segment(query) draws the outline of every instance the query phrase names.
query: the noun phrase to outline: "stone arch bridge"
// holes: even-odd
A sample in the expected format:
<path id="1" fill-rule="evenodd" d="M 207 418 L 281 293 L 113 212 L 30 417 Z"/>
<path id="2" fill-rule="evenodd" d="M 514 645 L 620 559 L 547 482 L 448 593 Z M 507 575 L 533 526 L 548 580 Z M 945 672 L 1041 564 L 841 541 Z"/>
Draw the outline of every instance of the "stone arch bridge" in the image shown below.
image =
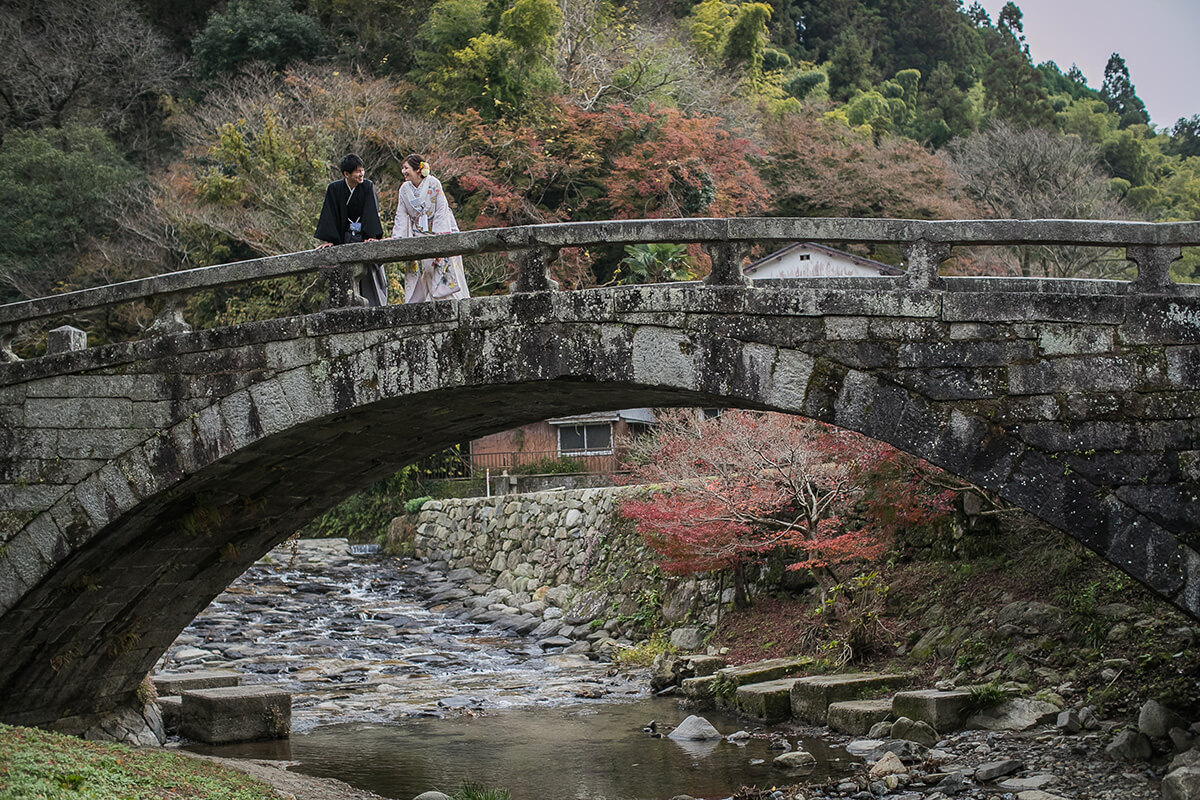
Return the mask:
<path id="1" fill-rule="evenodd" d="M 451 443 L 544 418 L 609 408 L 654 405 L 734 406 L 802 414 L 883 440 L 986 488 L 1065 531 L 1197 619 L 1200 608 L 1200 291 L 1171 282 L 1167 268 L 1182 246 L 1200 244 L 1200 223 L 918 222 L 887 220 L 684 220 L 528 227 L 358 245 L 192 271 L 0 307 L 0 345 L 21 325 L 129 300 L 161 303 L 160 327 L 143 340 L 88 349 L 80 331 L 52 330 L 47 355 L 0 364 L 0 720 L 72 728 L 133 699 L 139 682 L 181 630 L 253 560 L 348 494 Z M 357 306 L 353 277 L 363 262 L 486 250 L 513 250 L 522 263 L 512 295 L 374 309 Z M 638 241 L 702 242 L 714 257 L 708 283 L 555 292 L 545 269 L 559 246 Z M 1138 270 L 1133 282 L 939 277 L 936 266 L 958 245 L 1075 243 L 1124 248 Z M 332 307 L 321 313 L 213 330 L 189 330 L 176 309 L 179 298 L 194 290 L 319 269 L 328 275 Z M 750 285 L 739 268 L 748 243 L 800 240 L 891 242 L 906 246 L 908 271 L 903 277 L 798 279 Z"/>

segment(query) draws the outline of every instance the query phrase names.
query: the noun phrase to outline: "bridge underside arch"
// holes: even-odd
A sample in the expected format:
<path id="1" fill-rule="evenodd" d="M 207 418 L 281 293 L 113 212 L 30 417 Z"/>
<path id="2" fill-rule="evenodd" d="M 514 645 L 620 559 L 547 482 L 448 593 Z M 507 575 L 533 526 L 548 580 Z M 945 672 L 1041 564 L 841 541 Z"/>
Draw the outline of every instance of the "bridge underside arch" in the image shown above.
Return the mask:
<path id="1" fill-rule="evenodd" d="M 1055 342 L 1026 320 L 1051 313 L 1027 298 L 1006 320 L 962 321 L 939 292 L 831 293 L 683 288 L 481 299 L 467 303 L 342 312 L 104 348 L 26 367 L 24 420 L 39 419 L 38 404 L 124 376 L 149 380 L 162 416 L 141 441 L 105 460 L 8 539 L 0 636 L 11 655 L 0 667 L 0 719 L 37 725 L 99 713 L 131 699 L 140 680 L 184 627 L 256 558 L 348 494 L 450 444 L 548 417 L 633 406 L 718 405 L 796 413 L 863 433 L 925 459 L 990 490 L 1072 535 L 1193 616 L 1200 617 L 1200 564 L 1195 541 L 1196 480 L 1185 471 L 1186 453 L 1200 451 L 1192 404 L 1198 396 L 1188 369 L 1200 370 L 1195 339 L 1121 349 L 1121 329 L 1151 312 L 1130 298 L 1085 298 L 1089 311 L 1110 319 L 1108 334 L 1075 312 L 1042 322 Z M 1171 397 L 1191 418 L 1132 414 L 1135 396 Z M 1080 379 L 1080 362 L 1098 360 L 1108 366 L 1097 387 Z M 1125 404 L 1120 420 L 1086 412 L 1103 397 Z M 1155 454 L 1156 479 L 1139 484 L 1125 475 Z M 1061 341 L 1082 341 L 1093 353 L 1062 353 Z"/>

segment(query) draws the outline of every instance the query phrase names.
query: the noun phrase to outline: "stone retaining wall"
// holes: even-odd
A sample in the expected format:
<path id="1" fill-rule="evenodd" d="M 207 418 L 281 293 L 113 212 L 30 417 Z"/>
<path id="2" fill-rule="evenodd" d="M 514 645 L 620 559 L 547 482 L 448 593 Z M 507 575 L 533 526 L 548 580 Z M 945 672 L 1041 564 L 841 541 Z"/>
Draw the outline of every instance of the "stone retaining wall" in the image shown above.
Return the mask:
<path id="1" fill-rule="evenodd" d="M 656 557 L 632 526 L 613 515 L 622 498 L 645 489 L 634 487 L 608 487 L 426 502 L 416 519 L 415 554 L 477 599 L 491 598 L 488 608 L 494 613 L 535 613 L 546 621 L 555 620 L 537 632 L 591 642 L 594 651 L 602 653 L 606 635 L 623 645 L 647 635 L 649 623 L 710 624 L 716 609 L 717 583 L 711 579 L 669 579 L 656 570 Z M 456 593 L 454 601 L 483 610 L 477 604 Z"/>

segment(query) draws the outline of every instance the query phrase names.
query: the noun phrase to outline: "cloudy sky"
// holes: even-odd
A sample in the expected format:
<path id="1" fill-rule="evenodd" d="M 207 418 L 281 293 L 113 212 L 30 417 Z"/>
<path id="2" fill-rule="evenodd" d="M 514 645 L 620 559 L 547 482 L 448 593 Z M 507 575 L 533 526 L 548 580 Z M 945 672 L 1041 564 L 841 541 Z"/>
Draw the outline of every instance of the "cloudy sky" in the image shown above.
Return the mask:
<path id="1" fill-rule="evenodd" d="M 1200 113 L 1200 0 L 1014 0 L 1023 13 L 1024 31 L 1035 63 L 1054 60 L 1065 73 L 1073 63 L 1078 65 L 1093 89 L 1103 85 L 1104 69 L 1110 54 L 1116 51 L 1124 58 L 1137 92 L 1159 129 L 1172 126 L 1177 119 Z M 994 22 L 1006 0 L 981 0 Z"/>

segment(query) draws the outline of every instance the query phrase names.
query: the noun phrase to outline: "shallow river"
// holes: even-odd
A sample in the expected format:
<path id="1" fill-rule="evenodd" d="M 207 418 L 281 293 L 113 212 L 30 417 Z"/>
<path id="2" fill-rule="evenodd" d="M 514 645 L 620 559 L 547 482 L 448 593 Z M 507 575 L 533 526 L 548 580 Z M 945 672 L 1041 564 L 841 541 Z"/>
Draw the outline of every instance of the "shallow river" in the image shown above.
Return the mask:
<path id="1" fill-rule="evenodd" d="M 226 667 L 243 672 L 243 683 L 273 683 L 294 692 L 292 739 L 214 747 L 189 744 L 188 749 L 224 756 L 291 760 L 296 771 L 339 779 L 357 787 L 402 800 L 434 788 L 448 793 L 464 782 L 508 789 L 515 800 L 569 799 L 658 800 L 685 793 L 700 798 L 725 798 L 742 785 L 770 786 L 787 778 L 769 765 L 779 751 L 769 750 L 765 732 L 742 720 L 710 711 L 703 714 L 725 735 L 743 729 L 760 735 L 739 746 L 727 742 L 681 743 L 642 731 L 651 720 L 667 730 L 689 714 L 674 699 L 647 697 L 645 674 L 622 674 L 582 657 L 543 654 L 536 643 L 424 609 L 415 591 L 419 574 L 390 559 L 354 559 L 304 550 L 297 559 L 253 566 L 181 635 L 165 661 L 167 668 Z M 816 738 L 801 744 L 819 759 L 811 779 L 848 773 L 850 758 Z"/>

